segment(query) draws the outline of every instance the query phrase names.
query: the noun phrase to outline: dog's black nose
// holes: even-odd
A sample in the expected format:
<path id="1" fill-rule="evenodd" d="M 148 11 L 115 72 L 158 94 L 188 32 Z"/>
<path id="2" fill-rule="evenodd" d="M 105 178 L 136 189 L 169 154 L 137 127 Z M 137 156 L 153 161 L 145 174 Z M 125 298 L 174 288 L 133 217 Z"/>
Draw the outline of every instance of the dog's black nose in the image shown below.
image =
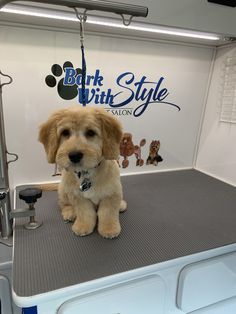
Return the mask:
<path id="1" fill-rule="evenodd" d="M 70 152 L 68 155 L 71 162 L 76 163 L 80 162 L 80 161 L 83 157 L 83 153 L 82 153 L 79 151 L 72 151 L 74 152 Z"/>

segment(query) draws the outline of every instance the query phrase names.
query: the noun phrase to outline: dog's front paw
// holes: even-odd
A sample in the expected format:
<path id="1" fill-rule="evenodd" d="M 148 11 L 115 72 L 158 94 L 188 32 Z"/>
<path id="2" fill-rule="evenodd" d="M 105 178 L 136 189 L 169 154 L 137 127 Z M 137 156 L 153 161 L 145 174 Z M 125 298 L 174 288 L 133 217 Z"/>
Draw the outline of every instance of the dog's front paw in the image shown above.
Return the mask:
<path id="1" fill-rule="evenodd" d="M 67 222 L 71 222 L 75 221 L 76 217 L 76 215 L 74 209 L 70 206 L 66 206 L 62 208 L 62 216 L 64 221 Z"/>
<path id="2" fill-rule="evenodd" d="M 103 223 L 98 225 L 98 231 L 99 233 L 102 237 L 110 239 L 118 237 L 121 231 L 121 227 L 119 222 L 115 222 L 113 223 L 109 223 L 107 224 Z"/>
<path id="3" fill-rule="evenodd" d="M 96 223 L 94 222 L 84 222 L 78 221 L 76 220 L 73 225 L 72 228 L 72 230 L 76 235 L 81 236 L 85 236 L 91 234 L 93 231 Z"/>

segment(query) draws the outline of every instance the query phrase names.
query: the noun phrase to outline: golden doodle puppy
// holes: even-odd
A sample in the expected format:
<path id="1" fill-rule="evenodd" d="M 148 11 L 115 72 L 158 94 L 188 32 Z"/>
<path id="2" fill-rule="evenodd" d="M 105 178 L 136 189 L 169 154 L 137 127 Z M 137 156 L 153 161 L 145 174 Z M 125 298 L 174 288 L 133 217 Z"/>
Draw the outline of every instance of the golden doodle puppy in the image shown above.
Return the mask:
<path id="1" fill-rule="evenodd" d="M 77 235 L 84 236 L 92 233 L 97 223 L 98 225 L 98 231 L 101 236 L 105 238 L 112 238 L 116 237 L 120 234 L 121 228 L 119 220 L 119 212 L 126 210 L 126 203 L 123 199 L 123 195 L 118 164 L 116 161 L 119 155 L 119 146 L 122 136 L 122 130 L 120 122 L 111 114 L 100 108 L 90 107 L 73 107 L 59 110 L 52 114 L 46 122 L 40 126 L 39 140 L 44 146 L 47 156 L 48 162 L 57 164 L 62 172 L 62 179 L 58 187 L 59 199 L 59 203 L 64 221 L 73 221 L 72 231 Z"/>

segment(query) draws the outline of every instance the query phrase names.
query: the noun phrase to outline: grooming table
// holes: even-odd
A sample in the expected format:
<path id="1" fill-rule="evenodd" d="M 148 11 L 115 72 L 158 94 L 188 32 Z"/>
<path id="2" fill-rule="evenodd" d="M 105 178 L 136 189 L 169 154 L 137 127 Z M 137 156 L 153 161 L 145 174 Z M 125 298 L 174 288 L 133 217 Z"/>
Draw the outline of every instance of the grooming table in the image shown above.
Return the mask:
<path id="1" fill-rule="evenodd" d="M 195 170 L 175 171 L 126 176 L 122 176 L 124 198 L 128 204 L 128 210 L 120 215 L 122 231 L 118 238 L 111 240 L 103 239 L 97 232 L 85 237 L 79 237 L 73 234 L 71 228 L 72 224 L 63 222 L 57 202 L 57 192 L 43 192 L 43 196 L 36 204 L 36 219 L 43 221 L 43 225 L 35 231 L 29 231 L 23 228 L 26 218 L 16 219 L 14 234 L 13 291 L 18 303 L 33 305 L 38 295 L 42 296 L 71 287 L 83 287 L 87 283 L 92 283 L 111 276 L 127 273 L 147 267 L 189 256 L 197 256 L 197 253 L 209 251 L 236 243 L 236 188 Z M 17 198 L 17 208 L 25 207 L 24 203 Z M 26 186 L 17 187 L 18 191 Z"/>

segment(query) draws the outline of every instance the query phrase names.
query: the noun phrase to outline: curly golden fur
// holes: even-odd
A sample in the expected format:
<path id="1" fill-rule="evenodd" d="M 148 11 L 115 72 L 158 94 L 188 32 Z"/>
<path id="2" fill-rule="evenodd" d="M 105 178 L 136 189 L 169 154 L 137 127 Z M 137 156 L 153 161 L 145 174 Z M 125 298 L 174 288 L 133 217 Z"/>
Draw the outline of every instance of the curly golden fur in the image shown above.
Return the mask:
<path id="1" fill-rule="evenodd" d="M 122 185 L 121 187 L 119 168 L 116 161 L 119 155 L 119 146 L 122 135 L 122 130 L 120 122 L 114 117 L 103 109 L 92 107 L 74 107 L 66 109 L 61 109 L 52 114 L 46 122 L 40 126 L 39 140 L 44 146 L 49 163 L 56 163 L 60 168 L 62 172 L 62 179 L 58 187 L 59 199 L 59 203 L 64 221 L 73 221 L 72 231 L 76 234 L 82 236 L 92 233 L 98 221 L 98 231 L 101 236 L 105 238 L 112 238 L 116 237 L 120 234 L 121 228 L 119 220 L 119 211 L 126 210 L 126 204 L 123 200 Z M 87 191 L 80 191 L 80 186 L 84 177 L 80 177 L 81 172 L 86 172 L 92 185 Z"/>

